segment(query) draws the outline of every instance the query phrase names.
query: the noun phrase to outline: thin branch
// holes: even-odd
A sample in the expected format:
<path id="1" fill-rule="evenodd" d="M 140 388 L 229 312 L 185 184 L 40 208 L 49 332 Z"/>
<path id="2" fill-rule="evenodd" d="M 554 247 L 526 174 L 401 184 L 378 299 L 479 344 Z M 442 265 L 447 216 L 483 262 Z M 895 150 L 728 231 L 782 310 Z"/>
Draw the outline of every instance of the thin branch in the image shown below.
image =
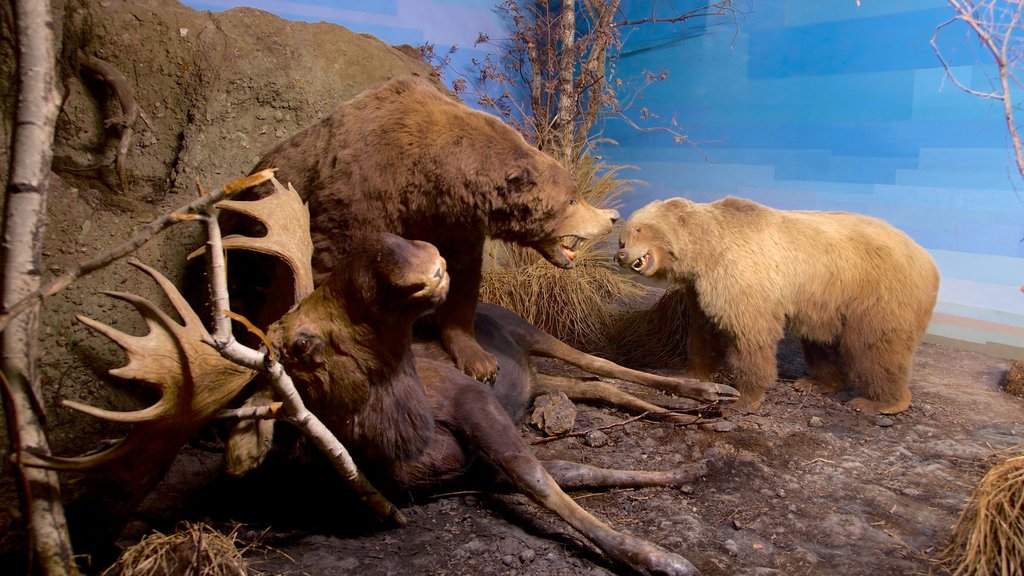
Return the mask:
<path id="1" fill-rule="evenodd" d="M 969 94 L 984 98 L 1001 100 L 1016 164 L 1020 175 L 1024 177 L 1024 148 L 1016 125 L 1012 90 L 1010 84 L 1010 77 L 1016 79 L 1009 67 L 1009 52 L 1013 31 L 1018 30 L 1024 4 L 1019 2 L 1006 25 L 996 23 L 995 2 L 976 5 L 969 1 L 955 0 L 947 0 L 956 11 L 957 15 L 937 27 L 930 42 L 948 77 L 957 87 Z M 965 86 L 956 78 L 937 45 L 937 37 L 942 29 L 956 21 L 961 21 L 968 25 L 991 55 L 997 67 L 999 79 L 1000 90 L 987 93 L 977 91 Z M 986 20 L 979 19 L 975 14 L 983 7 L 987 7 L 988 14 Z M 1000 41 L 993 37 L 993 31 L 1001 36 Z"/>
<path id="2" fill-rule="evenodd" d="M 30 308 L 38 302 L 59 292 L 78 279 L 103 268 L 132 253 L 153 239 L 157 234 L 179 222 L 193 219 L 192 216 L 203 212 L 210 206 L 221 200 L 229 198 L 245 189 L 255 186 L 270 179 L 276 169 L 267 169 L 227 184 L 218 192 L 202 197 L 187 204 L 170 213 L 165 214 L 145 225 L 125 242 L 107 251 L 68 270 L 9 306 L 0 316 L 0 331 L 5 330 L 13 317 Z"/>
<path id="3" fill-rule="evenodd" d="M 118 125 L 121 129 L 121 134 L 117 148 L 115 159 L 115 165 L 123 192 L 127 192 L 127 153 L 130 146 L 135 124 L 139 117 L 140 111 L 134 97 L 134 91 L 131 85 L 117 67 L 111 63 L 80 51 L 78 55 L 79 63 L 86 69 L 97 75 L 112 88 L 115 96 L 120 104 L 122 112 L 120 116 L 108 119 L 104 122 L 105 126 Z"/>

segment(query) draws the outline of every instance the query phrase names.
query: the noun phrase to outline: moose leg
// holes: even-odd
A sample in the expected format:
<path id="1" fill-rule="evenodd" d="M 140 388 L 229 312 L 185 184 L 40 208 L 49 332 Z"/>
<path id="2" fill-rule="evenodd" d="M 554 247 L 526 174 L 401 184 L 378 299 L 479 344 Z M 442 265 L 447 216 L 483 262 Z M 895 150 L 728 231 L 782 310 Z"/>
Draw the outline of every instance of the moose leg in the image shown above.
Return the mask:
<path id="1" fill-rule="evenodd" d="M 507 309 L 480 303 L 479 308 L 515 338 L 518 343 L 534 355 L 553 358 L 567 362 L 593 374 L 632 382 L 670 393 L 709 402 L 734 400 L 739 396 L 739 392 L 730 386 L 688 378 L 673 378 L 644 372 L 624 367 L 608 360 L 585 353 L 566 344 L 534 326 Z"/>
<path id="2" fill-rule="evenodd" d="M 626 392 L 606 382 L 592 378 L 587 379 L 561 376 L 536 372 L 533 393 L 543 393 L 547 391 L 561 391 L 571 400 L 589 403 L 601 406 L 616 408 L 630 414 L 646 414 L 650 419 L 665 422 L 687 424 L 694 422 L 698 416 L 679 413 L 681 410 L 692 409 L 692 406 L 687 408 L 680 407 L 678 411 L 669 406 L 654 404 Z"/>
<path id="3" fill-rule="evenodd" d="M 602 468 L 576 462 L 560 460 L 543 460 L 542 465 L 563 490 L 596 490 L 616 488 L 639 488 L 665 486 L 677 486 L 693 482 L 708 472 L 706 460 L 681 466 L 673 470 L 657 471 L 623 470 Z"/>
<path id="4" fill-rule="evenodd" d="M 698 573 L 695 567 L 686 559 L 639 538 L 620 533 L 582 508 L 563 491 L 519 435 L 518 430 L 490 392 L 471 386 L 460 386 L 459 395 L 460 401 L 453 415 L 455 428 L 468 444 L 474 447 L 479 454 L 510 481 L 516 489 L 559 516 L 599 548 L 611 561 L 643 574 L 690 576 Z"/>

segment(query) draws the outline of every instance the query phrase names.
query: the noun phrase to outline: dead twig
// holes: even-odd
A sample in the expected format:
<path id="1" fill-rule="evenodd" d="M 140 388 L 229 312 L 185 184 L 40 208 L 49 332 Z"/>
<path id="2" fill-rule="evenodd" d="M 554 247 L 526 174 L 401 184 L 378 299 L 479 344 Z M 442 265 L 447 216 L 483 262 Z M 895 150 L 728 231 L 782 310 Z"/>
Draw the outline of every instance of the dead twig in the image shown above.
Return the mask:
<path id="1" fill-rule="evenodd" d="M 218 201 L 231 197 L 244 190 L 269 180 L 276 169 L 268 169 L 234 181 L 226 185 L 219 191 L 199 198 L 167 214 L 162 215 L 142 227 L 127 241 L 64 272 L 43 286 L 22 297 L 17 301 L 8 306 L 0 316 L 0 331 L 4 331 L 13 317 L 23 312 L 42 300 L 59 292 L 76 280 L 98 270 L 102 269 L 140 248 L 162 231 L 190 217 L 181 215 L 192 215 L 201 213 Z"/>
<path id="2" fill-rule="evenodd" d="M 134 97 L 134 89 L 117 67 L 111 63 L 94 56 L 78 51 L 78 61 L 82 67 L 98 76 L 111 87 L 121 107 L 121 115 L 104 120 L 104 126 L 118 126 L 121 130 L 121 134 L 117 148 L 115 159 L 115 165 L 121 185 L 121 192 L 127 192 L 127 163 L 126 156 L 131 143 L 135 124 L 141 113 Z"/>
<path id="3" fill-rule="evenodd" d="M 652 413 L 650 412 L 643 413 L 622 421 L 581 431 L 577 431 L 569 432 L 557 435 L 533 440 L 530 444 L 539 445 L 573 437 L 578 437 L 585 436 L 590 433 L 596 431 L 603 431 L 624 426 L 642 419 Z"/>

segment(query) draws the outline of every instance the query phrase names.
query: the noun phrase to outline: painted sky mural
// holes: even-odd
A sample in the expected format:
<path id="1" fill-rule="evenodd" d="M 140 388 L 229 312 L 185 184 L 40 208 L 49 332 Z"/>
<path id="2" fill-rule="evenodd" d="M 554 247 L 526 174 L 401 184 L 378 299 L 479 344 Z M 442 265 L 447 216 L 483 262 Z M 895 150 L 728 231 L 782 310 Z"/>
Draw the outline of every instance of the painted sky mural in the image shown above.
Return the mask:
<path id="1" fill-rule="evenodd" d="M 707 202 L 733 194 L 785 209 L 847 210 L 879 217 L 904 230 L 933 254 L 943 274 L 940 302 L 930 334 L 978 344 L 996 343 L 987 350 L 1017 356 L 1024 340 L 1024 191 L 1012 163 L 1005 121 L 997 104 L 966 94 L 951 84 L 929 43 L 938 26 L 953 16 L 946 0 L 840 0 L 738 0 L 744 13 L 734 19 L 706 20 L 691 24 L 632 29 L 626 35 L 616 74 L 627 80 L 647 71 L 668 71 L 668 77 L 639 93 L 634 109 L 643 107 L 663 122 L 675 119 L 693 143 L 679 144 L 663 133 L 638 131 L 609 118 L 601 135 L 618 143 L 601 147 L 600 154 L 610 163 L 633 166 L 623 174 L 641 181 L 623 200 L 624 215 L 654 198 L 681 196 Z M 333 22 L 396 44 L 458 46 L 456 67 L 483 53 L 472 46 L 480 32 L 500 39 L 504 34 L 493 0 L 304 0 L 195 0 L 184 3 L 198 9 L 221 10 L 243 4 L 296 20 Z M 964 28 L 952 26 L 938 37 L 960 81 L 982 90 L 990 89 L 993 69 Z M 623 0 L 626 14 L 642 11 L 648 2 Z"/>

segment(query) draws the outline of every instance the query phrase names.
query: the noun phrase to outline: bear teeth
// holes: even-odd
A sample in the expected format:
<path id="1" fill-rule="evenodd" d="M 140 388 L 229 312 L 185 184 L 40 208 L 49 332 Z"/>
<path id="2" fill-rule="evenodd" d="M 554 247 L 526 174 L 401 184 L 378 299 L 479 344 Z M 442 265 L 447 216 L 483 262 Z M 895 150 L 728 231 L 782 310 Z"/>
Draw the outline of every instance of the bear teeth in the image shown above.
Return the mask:
<path id="1" fill-rule="evenodd" d="M 649 253 L 638 258 L 633 262 L 631 267 L 635 272 L 642 273 L 646 267 L 649 259 Z"/>

